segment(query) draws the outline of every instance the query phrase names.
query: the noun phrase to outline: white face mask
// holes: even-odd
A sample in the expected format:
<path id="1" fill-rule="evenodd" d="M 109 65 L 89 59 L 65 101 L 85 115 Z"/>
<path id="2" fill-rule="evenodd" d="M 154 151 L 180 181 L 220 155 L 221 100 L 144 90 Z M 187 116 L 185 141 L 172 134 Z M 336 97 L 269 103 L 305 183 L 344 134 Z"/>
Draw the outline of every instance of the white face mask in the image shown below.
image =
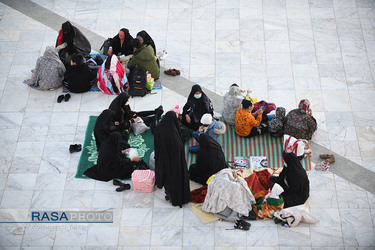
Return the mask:
<path id="1" fill-rule="evenodd" d="M 200 99 L 202 95 L 203 94 L 194 94 L 194 96 L 196 99 Z"/>

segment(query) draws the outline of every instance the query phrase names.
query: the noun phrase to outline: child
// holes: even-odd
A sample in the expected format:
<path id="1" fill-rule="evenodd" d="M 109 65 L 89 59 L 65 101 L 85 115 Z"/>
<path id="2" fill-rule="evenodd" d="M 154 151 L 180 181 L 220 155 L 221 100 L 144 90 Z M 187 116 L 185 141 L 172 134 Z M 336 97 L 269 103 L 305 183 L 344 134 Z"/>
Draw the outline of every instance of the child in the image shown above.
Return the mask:
<path id="1" fill-rule="evenodd" d="M 262 201 L 260 197 L 257 201 L 257 204 L 253 206 L 253 210 L 258 217 L 263 219 L 268 218 L 273 218 L 273 213 L 284 208 L 284 201 L 282 196 L 280 194 L 284 192 L 284 189 L 278 184 L 276 183 L 271 185 L 270 190 L 272 191 L 265 196 L 263 200 Z"/>

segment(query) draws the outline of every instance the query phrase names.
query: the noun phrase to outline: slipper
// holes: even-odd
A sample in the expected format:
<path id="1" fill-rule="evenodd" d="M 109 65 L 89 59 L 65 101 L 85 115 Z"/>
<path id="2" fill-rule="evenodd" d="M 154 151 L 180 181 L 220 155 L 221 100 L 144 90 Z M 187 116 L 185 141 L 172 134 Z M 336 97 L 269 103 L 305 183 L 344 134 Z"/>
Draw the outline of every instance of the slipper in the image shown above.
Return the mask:
<path id="1" fill-rule="evenodd" d="M 322 159 L 327 159 L 335 156 L 331 154 L 321 154 L 318 156 Z"/>
<path id="2" fill-rule="evenodd" d="M 113 181 L 113 185 L 118 186 L 124 185 L 124 183 L 120 181 L 114 179 Z"/>
<path id="3" fill-rule="evenodd" d="M 64 95 L 60 95 L 59 97 L 58 95 L 57 102 L 60 103 L 63 101 L 64 97 Z"/>
<path id="4" fill-rule="evenodd" d="M 241 220 L 237 220 L 234 226 L 235 229 L 240 229 L 246 231 L 248 231 L 250 228 L 251 224 L 247 222 L 243 221 L 245 220 L 239 219 Z"/>
<path id="5" fill-rule="evenodd" d="M 117 192 L 121 192 L 125 190 L 129 190 L 131 188 L 130 184 L 125 184 L 121 185 L 118 189 L 117 187 L 116 190 Z"/>
<path id="6" fill-rule="evenodd" d="M 176 76 L 177 73 L 175 73 L 177 72 L 171 69 L 168 70 L 165 70 L 164 73 L 168 75 L 175 76 Z"/>
<path id="7" fill-rule="evenodd" d="M 324 160 L 324 161 L 329 163 L 330 164 L 334 163 L 335 161 L 335 157 L 333 156 L 331 157 Z"/>
<path id="8" fill-rule="evenodd" d="M 67 102 L 68 102 L 71 96 L 69 93 L 67 94 L 66 94 L 64 98 L 66 103 Z"/>

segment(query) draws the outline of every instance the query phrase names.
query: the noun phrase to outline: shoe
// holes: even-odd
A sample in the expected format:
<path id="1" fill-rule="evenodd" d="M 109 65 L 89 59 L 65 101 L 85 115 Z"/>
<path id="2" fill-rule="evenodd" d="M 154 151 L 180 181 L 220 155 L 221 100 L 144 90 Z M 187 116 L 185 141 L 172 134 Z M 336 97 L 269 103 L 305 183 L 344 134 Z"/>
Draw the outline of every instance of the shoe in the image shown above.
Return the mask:
<path id="1" fill-rule="evenodd" d="M 167 70 L 165 70 L 164 73 L 168 75 L 175 76 L 177 75 L 176 71 L 175 71 L 171 69 Z"/>
<path id="2" fill-rule="evenodd" d="M 322 159 L 327 159 L 335 156 L 331 154 L 321 154 L 318 156 Z"/>
<path id="3" fill-rule="evenodd" d="M 257 218 L 257 216 L 254 210 L 251 210 L 248 215 L 249 216 L 242 216 L 243 219 L 248 220 L 256 220 Z"/>
<path id="4" fill-rule="evenodd" d="M 331 157 L 324 160 L 324 161 L 330 164 L 334 163 L 335 161 L 335 157 L 333 156 Z"/>
<path id="5" fill-rule="evenodd" d="M 236 229 L 240 229 L 246 231 L 248 231 L 250 228 L 251 224 L 241 219 L 239 221 L 238 219 L 235 223 L 234 228 Z"/>
<path id="6" fill-rule="evenodd" d="M 64 95 L 60 95 L 59 97 L 58 95 L 57 102 L 60 103 L 64 100 Z"/>
<path id="7" fill-rule="evenodd" d="M 79 152 L 82 150 L 82 145 L 80 144 L 73 144 L 75 145 L 70 145 L 69 149 L 70 153 Z"/>
<path id="8" fill-rule="evenodd" d="M 114 179 L 113 181 L 113 185 L 118 186 L 124 185 L 124 183 L 120 181 Z"/>
<path id="9" fill-rule="evenodd" d="M 69 93 L 67 94 L 66 94 L 64 98 L 65 102 L 68 102 L 71 96 Z"/>
<path id="10" fill-rule="evenodd" d="M 117 193 L 118 192 L 121 192 L 125 190 L 129 190 L 131 188 L 130 184 L 124 184 L 124 183 L 118 188 L 116 188 Z"/>
<path id="11" fill-rule="evenodd" d="M 176 72 L 176 75 L 180 75 L 180 71 L 176 69 L 173 69 L 171 70 Z"/>

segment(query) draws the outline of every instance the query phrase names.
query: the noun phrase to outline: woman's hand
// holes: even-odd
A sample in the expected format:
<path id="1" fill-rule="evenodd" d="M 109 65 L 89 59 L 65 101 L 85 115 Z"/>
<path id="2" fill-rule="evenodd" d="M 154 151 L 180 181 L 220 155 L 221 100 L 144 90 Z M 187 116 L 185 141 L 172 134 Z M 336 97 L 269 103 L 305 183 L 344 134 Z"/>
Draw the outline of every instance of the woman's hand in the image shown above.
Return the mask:
<path id="1" fill-rule="evenodd" d="M 205 127 L 204 126 L 200 126 L 198 130 L 198 132 L 201 132 L 199 133 L 203 132 Z"/>
<path id="2" fill-rule="evenodd" d="M 312 110 L 310 109 L 308 109 L 308 115 L 312 116 Z"/>
<path id="3" fill-rule="evenodd" d="M 117 121 L 116 121 L 113 123 L 117 126 L 121 124 Z"/>
<path id="4" fill-rule="evenodd" d="M 186 120 L 186 122 L 190 124 L 191 123 L 191 119 L 187 113 L 185 116 Z"/>
<path id="5" fill-rule="evenodd" d="M 139 162 L 140 158 L 139 156 L 136 156 L 130 159 L 132 160 L 130 161 L 135 162 Z"/>
<path id="6" fill-rule="evenodd" d="M 120 151 L 123 153 L 121 154 L 126 154 L 130 149 L 130 148 Z"/>

